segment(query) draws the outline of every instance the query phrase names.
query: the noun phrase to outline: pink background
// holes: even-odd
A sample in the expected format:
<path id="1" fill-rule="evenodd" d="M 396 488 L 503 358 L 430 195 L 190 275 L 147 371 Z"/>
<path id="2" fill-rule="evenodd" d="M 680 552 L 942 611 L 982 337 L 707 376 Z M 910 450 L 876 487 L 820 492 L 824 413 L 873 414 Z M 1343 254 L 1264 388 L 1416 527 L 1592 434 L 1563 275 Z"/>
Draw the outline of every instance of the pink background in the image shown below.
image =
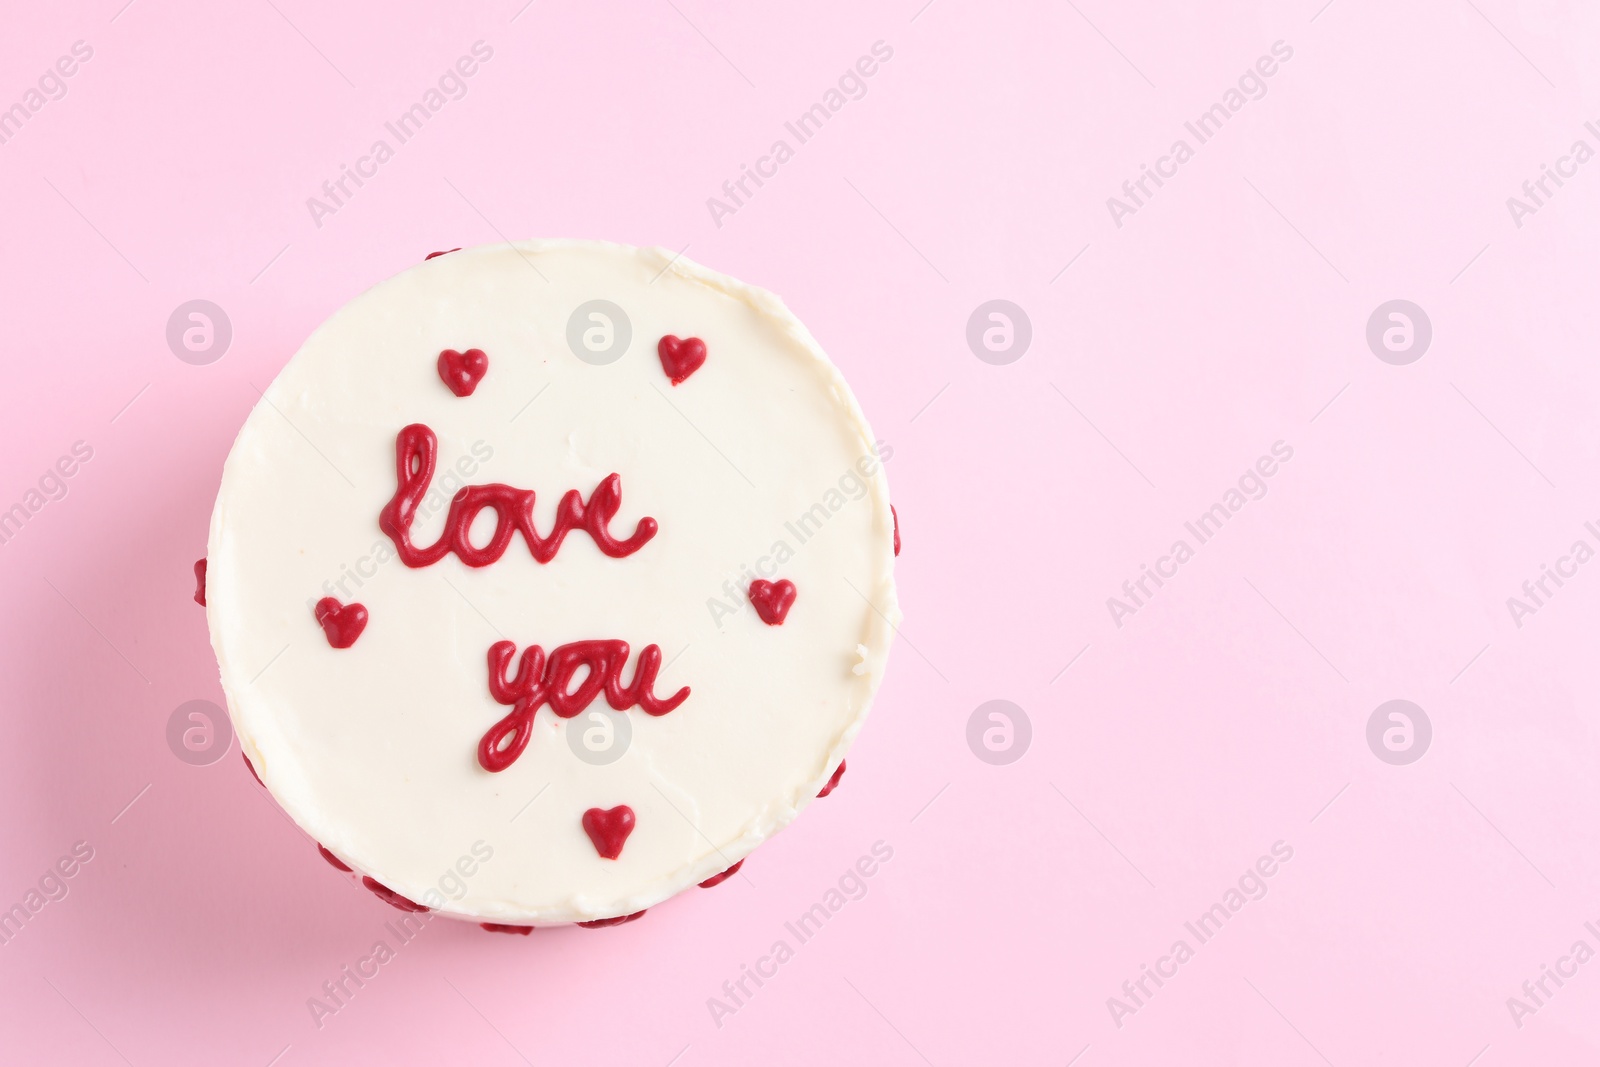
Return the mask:
<path id="1" fill-rule="evenodd" d="M 1589 962 L 1518 1026 L 1505 1002 L 1600 923 L 1596 709 L 1600 563 L 1584 567 L 1519 629 L 1505 603 L 1600 518 L 1596 281 L 1600 160 L 1588 163 L 1518 228 L 1505 203 L 1600 119 L 1600 15 L 1560 0 L 980 4 L 964 0 L 745 5 L 698 0 L 315 4 L 304 0 L 101 0 L 18 7 L 0 38 L 1 108 L 82 39 L 95 54 L 0 152 L 0 289 L 9 351 L 0 408 L 0 510 L 18 502 L 81 439 L 94 455 L 0 551 L 5 733 L 0 779 L 0 908 L 19 901 L 78 840 L 95 856 L 0 952 L 0 1060 L 10 1063 L 972 1064 L 1589 1064 L 1600 1062 L 1600 962 Z M 168 751 L 165 723 L 181 702 L 222 699 L 192 583 L 224 454 L 260 388 L 332 309 L 432 250 L 529 236 L 588 236 L 664 246 L 782 294 L 843 368 L 894 457 L 888 468 L 907 546 L 898 566 L 906 619 L 885 687 L 839 791 L 749 860 L 745 880 L 686 896 L 621 929 L 502 937 L 435 921 L 319 1029 L 305 1004 L 399 915 L 328 867 L 229 754 L 191 767 Z M 314 225 L 305 203 L 480 39 L 494 58 L 336 214 Z M 1280 39 L 1294 52 L 1253 99 L 1120 229 L 1105 204 Z M 1295 456 L 1120 629 L 1105 605 L 1279 439 Z M 880 39 L 894 56 L 751 200 L 716 226 L 705 204 Z M 880 839 L 895 858 L 735 1014 L 716 1026 L 706 1005 Z M 1295 851 L 1254 900 L 1119 1027 L 1107 1005 L 1278 841 Z M 223 306 L 235 333 L 225 357 L 204 367 L 178 361 L 163 337 L 172 309 L 198 297 Z M 1432 348 L 1408 367 L 1381 363 L 1364 340 L 1368 315 L 1395 297 L 1417 302 L 1433 322 Z M 989 366 L 966 345 L 968 315 L 994 297 L 1026 309 L 1034 340 L 1016 363 Z M 1434 727 L 1423 759 L 1392 767 L 1367 747 L 1367 717 L 1396 697 L 1417 702 Z M 1023 759 L 993 767 L 967 747 L 968 717 L 992 698 L 1022 706 L 1034 733 Z"/>

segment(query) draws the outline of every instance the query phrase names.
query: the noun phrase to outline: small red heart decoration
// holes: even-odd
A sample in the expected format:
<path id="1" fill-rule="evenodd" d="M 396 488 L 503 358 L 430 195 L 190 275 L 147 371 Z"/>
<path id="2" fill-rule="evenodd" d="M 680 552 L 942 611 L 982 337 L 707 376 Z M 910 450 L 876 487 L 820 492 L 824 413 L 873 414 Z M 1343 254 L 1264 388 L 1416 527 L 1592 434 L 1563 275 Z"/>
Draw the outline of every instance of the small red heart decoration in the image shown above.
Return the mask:
<path id="1" fill-rule="evenodd" d="M 194 563 L 194 572 L 196 579 L 196 590 L 194 594 L 194 599 L 200 606 L 206 606 L 206 587 L 207 559 L 203 557 Z"/>
<path id="2" fill-rule="evenodd" d="M 528 936 L 534 928 L 532 926 L 491 923 L 479 923 L 485 931 Z"/>
<path id="3" fill-rule="evenodd" d="M 590 808 L 582 816 L 582 825 L 601 858 L 615 860 L 620 856 L 624 843 L 635 827 L 636 820 L 634 811 L 624 804 L 610 809 Z"/>
<path id="4" fill-rule="evenodd" d="M 415 903 L 378 882 L 370 876 L 363 876 L 362 884 L 381 899 L 400 910 L 410 912 L 429 912 L 429 908 L 423 905 Z"/>
<path id="5" fill-rule="evenodd" d="M 817 795 L 818 798 L 826 797 L 837 787 L 846 769 L 846 761 L 842 760 L 839 766 L 822 789 Z"/>
<path id="6" fill-rule="evenodd" d="M 364 630 L 369 618 L 367 609 L 359 603 L 343 605 L 334 597 L 325 597 L 316 604 L 314 613 L 325 632 L 330 645 L 336 649 L 347 649 L 356 641 Z"/>
<path id="7" fill-rule="evenodd" d="M 658 354 L 664 370 L 674 387 L 684 381 L 705 363 L 707 356 L 706 344 L 698 338 L 680 339 L 670 334 L 661 338 L 658 344 Z"/>
<path id="8" fill-rule="evenodd" d="M 775 583 L 756 578 L 750 585 L 748 595 L 760 618 L 768 625 L 782 625 L 797 596 L 797 588 L 791 580 L 783 579 Z"/>
<path id="9" fill-rule="evenodd" d="M 707 879 L 698 884 L 702 888 L 710 888 L 720 884 L 738 872 L 745 860 L 741 859 L 722 872 Z"/>
<path id="10" fill-rule="evenodd" d="M 469 397 L 488 370 L 488 357 L 482 350 L 474 348 L 463 352 L 445 350 L 439 355 L 437 367 L 440 377 L 457 397 Z"/>

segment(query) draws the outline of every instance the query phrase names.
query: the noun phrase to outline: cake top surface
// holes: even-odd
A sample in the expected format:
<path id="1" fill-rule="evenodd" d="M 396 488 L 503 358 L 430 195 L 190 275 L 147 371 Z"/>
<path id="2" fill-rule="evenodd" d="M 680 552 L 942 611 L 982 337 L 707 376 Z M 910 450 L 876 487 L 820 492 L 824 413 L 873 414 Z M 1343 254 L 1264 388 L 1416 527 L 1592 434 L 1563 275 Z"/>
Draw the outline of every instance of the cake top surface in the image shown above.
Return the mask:
<path id="1" fill-rule="evenodd" d="M 862 723 L 882 675 L 898 614 L 893 578 L 893 522 L 883 465 L 892 451 L 876 442 L 846 383 L 809 334 L 776 298 L 662 251 L 588 242 L 531 242 L 463 250 L 432 258 L 358 296 L 317 330 L 262 396 L 230 452 L 212 518 L 206 582 L 210 631 L 235 728 L 258 775 L 295 821 L 335 855 L 396 893 L 451 915 L 509 923 L 585 921 L 635 913 L 726 869 L 795 817 L 833 774 Z"/>

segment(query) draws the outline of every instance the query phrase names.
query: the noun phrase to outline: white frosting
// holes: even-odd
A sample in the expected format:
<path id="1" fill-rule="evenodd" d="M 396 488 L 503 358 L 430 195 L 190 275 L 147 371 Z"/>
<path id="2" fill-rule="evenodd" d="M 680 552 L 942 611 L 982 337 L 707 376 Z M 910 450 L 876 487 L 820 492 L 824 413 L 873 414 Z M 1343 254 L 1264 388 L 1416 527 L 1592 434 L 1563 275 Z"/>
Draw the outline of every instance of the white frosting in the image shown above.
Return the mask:
<path id="1" fill-rule="evenodd" d="M 457 917 L 526 925 L 578 921 L 635 913 L 724 870 L 792 820 L 838 767 L 869 710 L 898 620 L 888 488 L 870 429 L 843 377 L 778 298 L 655 249 L 551 240 L 467 249 L 424 262 L 354 299 L 315 332 L 251 412 L 227 460 L 209 534 L 207 588 L 209 629 L 235 730 L 266 787 L 296 822 L 341 859 L 399 893 Z M 545 534 L 567 489 L 587 496 L 608 473 L 621 474 L 622 506 L 610 529 L 621 540 L 649 515 L 660 531 L 633 556 L 607 558 L 580 528 L 549 564 L 537 563 L 517 536 L 498 563 L 470 569 L 454 555 L 416 570 L 396 559 L 377 517 L 395 491 L 395 436 L 420 421 L 440 440 L 432 506 L 413 528 L 418 545 L 437 540 L 451 493 L 461 485 L 499 482 L 537 491 L 536 526 Z M 580 639 L 625 639 L 632 647 L 625 680 L 645 645 L 659 644 L 665 665 L 653 691 L 666 698 L 687 684 L 690 698 L 663 717 L 590 705 L 631 728 L 631 744 L 616 762 L 598 766 L 575 756 L 566 732 L 597 728 L 589 712 L 567 721 L 542 706 L 523 756 L 500 774 L 478 766 L 479 738 L 511 709 L 490 697 L 486 650 L 500 638 L 549 650 Z M 591 299 L 612 300 L 631 320 L 632 342 L 618 361 L 597 366 L 577 358 L 566 342 L 570 315 Z M 327 594 L 366 605 L 371 620 L 352 648 L 332 649 L 313 615 L 313 603 Z M 580 825 L 584 810 L 627 804 L 638 820 L 618 860 L 602 859 Z M 793 580 L 799 596 L 782 626 L 763 625 L 744 594 L 751 576 Z M 470 397 L 456 398 L 434 368 L 441 349 L 486 351 L 489 370 Z M 682 386 L 671 386 L 655 350 L 663 334 L 704 339 L 709 359 Z M 493 857 L 450 877 L 475 844 Z M 483 514 L 472 539 L 482 545 L 493 515 Z"/>

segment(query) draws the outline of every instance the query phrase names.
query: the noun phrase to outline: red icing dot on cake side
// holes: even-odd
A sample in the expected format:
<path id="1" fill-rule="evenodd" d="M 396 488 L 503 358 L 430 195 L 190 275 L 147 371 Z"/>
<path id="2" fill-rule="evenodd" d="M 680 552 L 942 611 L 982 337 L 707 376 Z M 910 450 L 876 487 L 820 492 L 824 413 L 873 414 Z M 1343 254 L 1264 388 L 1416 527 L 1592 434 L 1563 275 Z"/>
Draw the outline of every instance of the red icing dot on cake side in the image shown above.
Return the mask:
<path id="1" fill-rule="evenodd" d="M 567 491 L 558 505 L 556 521 L 548 538 L 538 535 L 533 520 L 535 492 L 500 484 L 463 487 L 452 499 L 441 536 L 435 544 L 423 548 L 412 544 L 410 532 L 418 508 L 426 496 L 436 468 L 438 448 L 437 435 L 427 426 L 413 423 L 400 431 L 396 438 L 397 489 L 380 513 L 379 527 L 393 542 L 400 560 L 409 568 L 427 567 L 453 551 L 468 567 L 483 567 L 501 558 L 515 532 L 521 534 L 537 562 L 547 563 L 554 558 L 567 534 L 576 528 L 586 531 L 603 553 L 615 559 L 636 552 L 658 532 L 654 518 L 641 518 L 632 537 L 618 542 L 607 527 L 621 505 L 620 475 L 612 473 L 598 485 L 585 503 L 576 489 Z M 496 515 L 494 533 L 483 547 L 474 546 L 468 536 L 474 520 L 486 508 Z"/>
<path id="2" fill-rule="evenodd" d="M 479 924 L 481 928 L 487 931 L 498 933 L 528 935 L 533 931 L 534 927 L 530 926 L 514 925 L 485 922 Z"/>
<path id="3" fill-rule="evenodd" d="M 196 589 L 194 595 L 195 602 L 202 606 L 206 606 L 206 581 L 207 559 L 203 557 L 194 563 L 194 572 L 196 580 Z"/>
<path id="4" fill-rule="evenodd" d="M 331 852 L 319 843 L 317 847 L 320 854 L 328 863 L 343 872 L 352 872 L 352 868 L 347 865 Z"/>
<path id="5" fill-rule="evenodd" d="M 251 775 L 259 785 L 265 786 L 247 755 L 240 753 Z"/>
<path id="6" fill-rule="evenodd" d="M 438 375 L 457 397 L 466 397 L 471 395 L 488 371 L 488 357 L 481 349 L 473 348 L 464 352 L 448 349 L 441 352 L 437 362 Z"/>
<path id="7" fill-rule="evenodd" d="M 819 799 L 828 796 L 838 785 L 846 769 L 846 761 L 841 760 L 839 766 L 817 795 Z"/>
<path id="8" fill-rule="evenodd" d="M 700 888 L 712 888 L 722 883 L 739 871 L 745 860 L 741 859 L 722 872 L 699 883 Z"/>
<path id="9" fill-rule="evenodd" d="M 786 578 L 774 583 L 757 578 L 749 585 L 748 596 L 762 621 L 769 625 L 782 625 L 797 596 L 796 584 Z"/>
<path id="10" fill-rule="evenodd" d="M 583 928 L 602 928 L 616 926 L 635 921 L 644 915 L 646 911 L 642 910 L 632 914 L 604 919 L 580 922 L 576 924 Z"/>
<path id="11" fill-rule="evenodd" d="M 898 523 L 897 513 L 891 504 L 891 512 L 893 523 L 893 552 L 896 557 L 900 554 L 901 548 L 901 541 Z"/>
<path id="12" fill-rule="evenodd" d="M 590 808 L 582 816 L 582 825 L 601 858 L 615 860 L 620 856 L 625 842 L 635 827 L 636 819 L 633 810 L 625 804 L 610 809 Z"/>
<path id="13" fill-rule="evenodd" d="M 400 910 L 410 912 L 427 912 L 431 910 L 427 907 L 416 903 L 386 887 L 369 876 L 363 876 L 361 884 L 387 903 Z"/>
<path id="14" fill-rule="evenodd" d="M 680 339 L 672 335 L 665 335 L 658 341 L 658 353 L 663 369 L 674 387 L 679 385 L 703 365 L 708 357 L 705 343 L 697 338 Z"/>
<path id="15" fill-rule="evenodd" d="M 354 644 L 366 627 L 368 620 L 367 608 L 358 603 L 343 605 L 334 597 L 325 597 L 318 601 L 314 611 L 315 617 L 324 630 L 330 645 L 336 649 L 345 649 Z"/>
<path id="16" fill-rule="evenodd" d="M 425 262 L 441 256 L 446 255 L 452 252 L 459 251 L 460 247 L 441 251 L 436 251 L 428 254 L 425 258 Z"/>

